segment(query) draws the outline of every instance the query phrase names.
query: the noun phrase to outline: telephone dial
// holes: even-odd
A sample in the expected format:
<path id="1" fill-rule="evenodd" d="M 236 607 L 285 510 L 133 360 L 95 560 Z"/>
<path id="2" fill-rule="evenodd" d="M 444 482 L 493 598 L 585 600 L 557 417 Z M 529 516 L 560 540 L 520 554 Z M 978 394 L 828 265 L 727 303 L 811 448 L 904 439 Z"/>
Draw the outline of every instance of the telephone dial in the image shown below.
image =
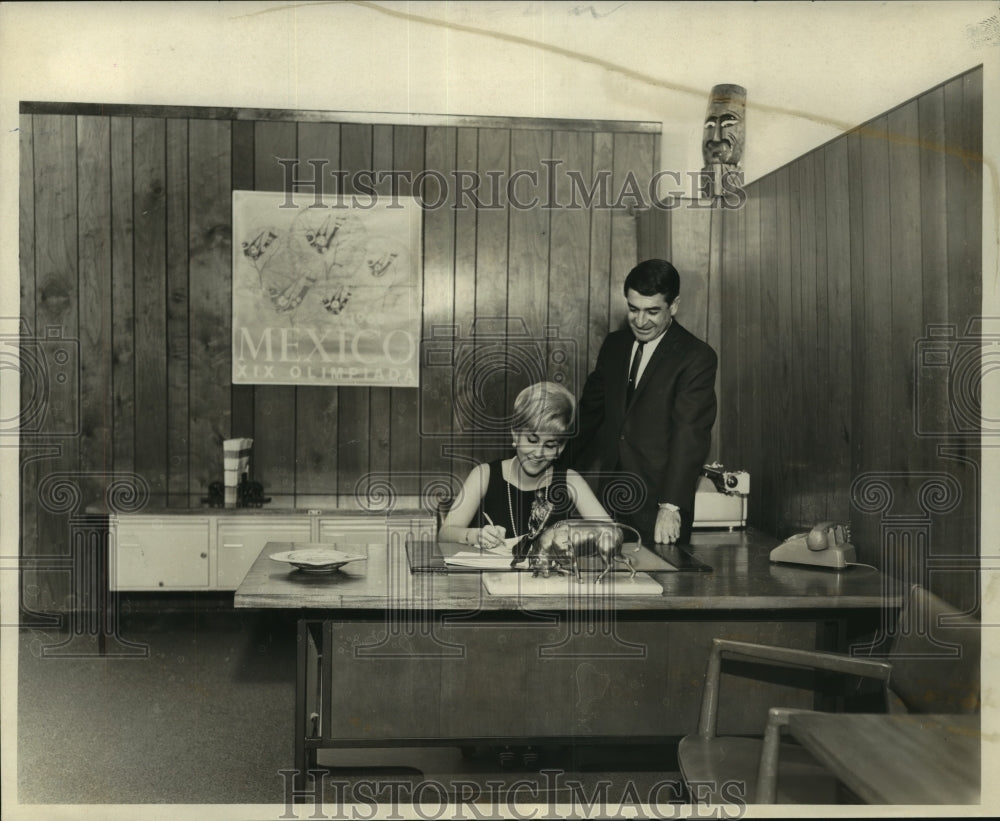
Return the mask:
<path id="1" fill-rule="evenodd" d="M 856 551 L 854 546 L 849 543 L 849 529 L 841 524 L 830 522 L 817 523 L 808 533 L 794 535 L 773 549 L 770 554 L 770 561 L 842 569 L 851 563 L 856 563 Z"/>

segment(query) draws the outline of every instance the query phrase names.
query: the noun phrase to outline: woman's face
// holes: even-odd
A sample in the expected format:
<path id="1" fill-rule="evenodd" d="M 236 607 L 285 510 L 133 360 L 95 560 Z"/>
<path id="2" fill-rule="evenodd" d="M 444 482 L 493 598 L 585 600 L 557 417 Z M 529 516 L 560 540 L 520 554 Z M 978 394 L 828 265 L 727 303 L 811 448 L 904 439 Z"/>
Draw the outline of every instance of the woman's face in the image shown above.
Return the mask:
<path id="1" fill-rule="evenodd" d="M 524 472 L 529 475 L 536 476 L 540 474 L 554 462 L 561 454 L 565 446 L 564 438 L 550 432 L 528 431 L 513 431 L 515 452 L 515 456 Z"/>

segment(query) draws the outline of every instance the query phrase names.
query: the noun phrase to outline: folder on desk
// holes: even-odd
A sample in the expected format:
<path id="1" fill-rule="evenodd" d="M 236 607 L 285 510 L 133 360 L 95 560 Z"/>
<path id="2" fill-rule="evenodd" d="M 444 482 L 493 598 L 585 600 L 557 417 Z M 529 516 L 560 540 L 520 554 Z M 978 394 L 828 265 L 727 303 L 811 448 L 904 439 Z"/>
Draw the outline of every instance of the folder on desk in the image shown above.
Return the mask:
<path id="1" fill-rule="evenodd" d="M 494 553 L 490 551 L 459 551 L 449 555 L 443 555 L 444 564 L 449 567 L 468 568 L 483 570 L 510 570 L 513 559 L 513 555 L 501 553 Z"/>
<path id="2" fill-rule="evenodd" d="M 470 551 L 469 546 L 426 539 L 408 541 L 406 547 L 411 572 L 443 572 L 448 573 L 479 572 L 522 572 L 530 570 L 526 561 L 511 567 L 511 556 L 504 551 L 490 552 Z M 701 562 L 679 547 L 667 545 L 655 545 L 653 550 L 642 545 L 636 552 L 634 543 L 626 543 L 624 551 L 637 571 L 658 572 L 711 571 L 711 567 Z M 579 558 L 580 572 L 599 571 L 603 569 L 602 560 L 596 556 Z M 619 561 L 615 567 L 615 572 L 629 572 L 628 566 Z"/>

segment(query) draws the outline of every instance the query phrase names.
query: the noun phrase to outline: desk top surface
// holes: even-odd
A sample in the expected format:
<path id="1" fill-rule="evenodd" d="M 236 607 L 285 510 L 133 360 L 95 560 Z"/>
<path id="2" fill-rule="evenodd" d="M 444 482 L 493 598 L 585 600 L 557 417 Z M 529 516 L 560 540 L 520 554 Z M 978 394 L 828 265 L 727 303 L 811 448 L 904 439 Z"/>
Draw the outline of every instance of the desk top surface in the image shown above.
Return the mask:
<path id="1" fill-rule="evenodd" d="M 677 571 L 649 573 L 663 588 L 662 595 L 628 595 L 625 581 L 604 587 L 600 595 L 581 595 L 567 577 L 567 596 L 494 596 L 486 592 L 479 573 L 411 572 L 403 540 L 393 538 L 389 544 L 331 544 L 344 553 L 367 556 L 367 560 L 350 563 L 329 574 L 311 574 L 270 558 L 274 554 L 296 549 L 294 543 L 268 541 L 234 594 L 234 607 L 342 610 L 351 609 L 394 609 L 432 611 L 467 610 L 491 611 L 603 609 L 611 605 L 617 611 L 802 610 L 898 607 L 899 599 L 886 596 L 886 579 L 875 569 L 855 566 L 840 571 L 770 563 L 768 555 L 777 540 L 753 531 L 695 533 L 686 549 L 696 558 L 713 568 L 709 571 Z"/>
<path id="2" fill-rule="evenodd" d="M 865 801 L 875 804 L 954 804 L 978 803 L 980 794 L 980 717 L 976 715 L 859 714 L 803 713 L 790 716 L 789 731 L 833 773 Z"/>

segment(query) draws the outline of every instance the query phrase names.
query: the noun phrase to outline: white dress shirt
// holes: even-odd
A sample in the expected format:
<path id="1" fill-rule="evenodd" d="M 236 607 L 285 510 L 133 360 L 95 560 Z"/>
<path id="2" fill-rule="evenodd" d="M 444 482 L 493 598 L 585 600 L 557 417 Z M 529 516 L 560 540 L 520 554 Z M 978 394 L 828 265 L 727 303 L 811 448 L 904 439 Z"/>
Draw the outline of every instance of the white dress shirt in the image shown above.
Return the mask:
<path id="1" fill-rule="evenodd" d="M 636 377 L 636 389 L 640 383 L 644 372 L 656 348 L 666 335 L 666 330 L 654 339 L 644 344 L 642 351 L 642 357 Z M 633 340 L 632 353 L 630 357 L 630 367 L 639 345 L 638 341 Z"/>

